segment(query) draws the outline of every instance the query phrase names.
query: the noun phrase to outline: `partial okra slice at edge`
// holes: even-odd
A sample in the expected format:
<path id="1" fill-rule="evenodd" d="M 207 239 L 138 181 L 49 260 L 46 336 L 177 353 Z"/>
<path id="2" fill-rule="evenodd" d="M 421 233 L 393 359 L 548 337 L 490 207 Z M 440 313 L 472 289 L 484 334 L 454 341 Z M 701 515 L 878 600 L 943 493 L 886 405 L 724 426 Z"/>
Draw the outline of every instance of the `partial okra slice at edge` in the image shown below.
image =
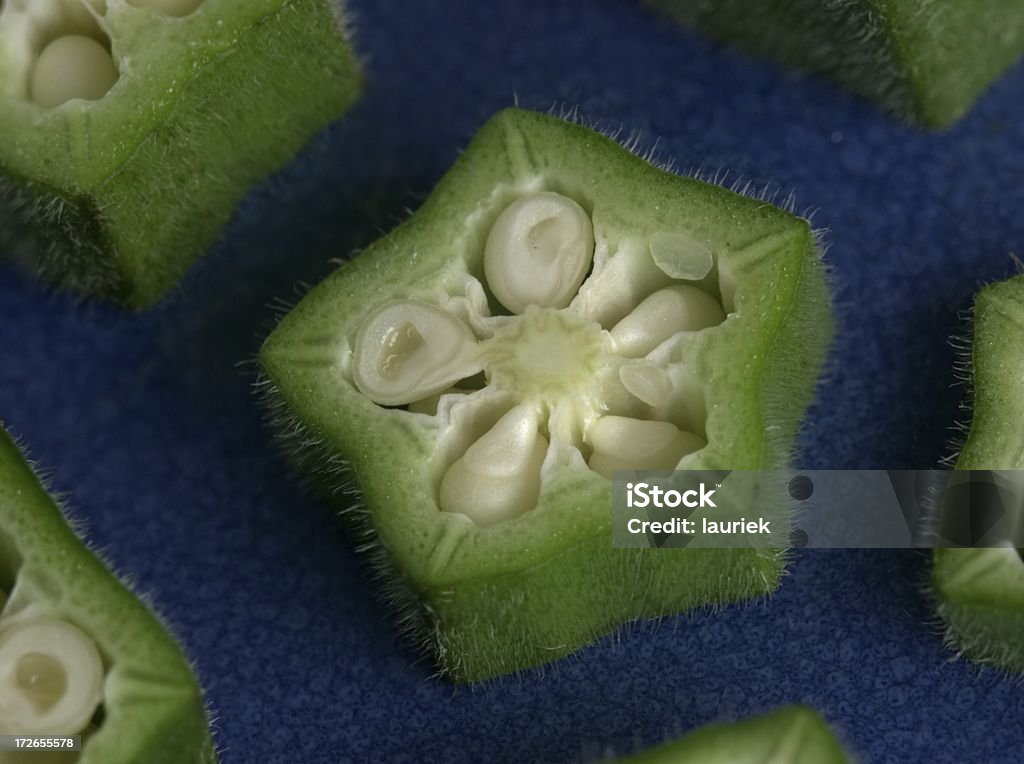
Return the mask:
<path id="1" fill-rule="evenodd" d="M 121 583 L 79 539 L 7 434 L 0 428 L 0 735 L 65 737 L 82 734 L 84 744 L 81 754 L 53 753 L 55 761 L 83 764 L 212 764 L 216 760 L 201 692 L 185 655 L 153 613 Z M 31 764 L 46 752 L 0 753 L 1 764 Z"/>
<path id="2" fill-rule="evenodd" d="M 611 542 L 611 476 L 620 469 L 754 469 L 786 465 L 801 416 L 810 401 L 832 328 L 828 289 L 817 241 L 807 222 L 764 202 L 655 168 L 600 133 L 553 117 L 511 108 L 491 118 L 417 213 L 317 286 L 280 323 L 259 354 L 272 400 L 298 460 L 338 490 L 350 471 L 366 505 L 357 513 L 406 625 L 444 673 L 459 681 L 480 680 L 552 661 L 628 621 L 764 595 L 779 583 L 785 551 L 753 548 L 691 550 L 615 549 Z"/>
<path id="3" fill-rule="evenodd" d="M 820 73 L 902 117 L 932 129 L 949 127 L 969 110 L 980 95 L 1024 54 L 1024 7 L 1016 0 L 962 0 L 958 2 L 919 0 L 845 0 L 831 3 L 818 0 L 645 0 L 648 4 L 682 23 L 758 55 L 780 60 L 783 64 Z"/>
<path id="4" fill-rule="evenodd" d="M 1024 470 L 1024 278 L 1024 274 L 983 288 L 976 297 L 973 320 L 972 372 L 973 416 L 970 431 L 954 466 L 963 470 Z M 946 629 L 947 640 L 967 658 L 1024 673 L 1024 552 L 1009 538 L 1003 546 L 987 548 L 939 548 L 935 550 L 931 586 Z M 1007 508 L 1018 515 L 1018 527 L 1024 524 L 1024 503 Z M 1016 497 L 1024 497 L 1024 490 L 1018 483 Z"/>
<path id="5" fill-rule="evenodd" d="M 824 719 L 814 709 L 793 704 L 762 715 L 732 723 L 715 723 L 707 725 L 676 740 L 649 749 L 628 757 L 616 759 L 621 764 L 765 764 L 772 761 L 781 764 L 850 764 L 851 760 Z"/>
<path id="6" fill-rule="evenodd" d="M 47 280 L 139 310 L 157 302 L 218 237 L 246 190 L 286 163 L 314 134 L 346 112 L 361 90 L 361 75 L 335 0 L 4 0 L 0 12 L 0 247 L 33 264 Z"/>

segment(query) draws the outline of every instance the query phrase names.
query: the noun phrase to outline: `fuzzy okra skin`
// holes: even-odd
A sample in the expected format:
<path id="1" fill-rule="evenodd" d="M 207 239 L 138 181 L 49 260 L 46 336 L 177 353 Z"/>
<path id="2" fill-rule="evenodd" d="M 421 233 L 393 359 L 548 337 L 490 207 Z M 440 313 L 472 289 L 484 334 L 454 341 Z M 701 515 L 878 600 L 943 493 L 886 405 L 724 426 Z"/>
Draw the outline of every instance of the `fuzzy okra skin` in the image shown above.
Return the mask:
<path id="1" fill-rule="evenodd" d="M 445 674 L 460 682 L 480 680 L 552 661 L 631 620 L 764 595 L 778 586 L 785 555 L 778 549 L 654 550 L 611 547 L 611 472 L 627 468 L 760 468 L 786 464 L 799 420 L 810 401 L 832 328 L 827 283 L 815 237 L 806 222 L 768 204 L 655 168 L 603 135 L 553 117 L 510 108 L 490 119 L 415 215 L 341 268 L 303 299 L 268 338 L 259 356 L 270 397 L 301 463 L 339 491 L 350 469 L 366 506 L 357 513 L 404 623 Z"/>
<path id="2" fill-rule="evenodd" d="M 874 100 L 888 110 L 930 128 L 947 128 L 967 112 L 983 91 L 1024 53 L 1024 7 L 1016 0 L 839 0 L 831 2 L 816 0 L 645 0 L 649 4 L 681 22 L 751 52 L 776 59 L 788 65 L 821 73 L 859 94 Z"/>
<path id="3" fill-rule="evenodd" d="M 707 725 L 677 740 L 616 760 L 622 764 L 848 764 L 850 760 L 827 724 L 815 710 L 794 704 L 757 717 L 734 723 L 720 723 Z"/>
<path id="4" fill-rule="evenodd" d="M 957 470 L 1024 470 L 1024 419 L 1021 414 L 1024 397 L 1024 274 L 1006 281 L 987 286 L 977 296 L 974 309 L 973 376 L 974 415 L 969 434 L 956 463 Z M 931 585 L 938 604 L 938 612 L 946 624 L 948 641 L 968 658 L 1024 673 L 1024 560 L 1021 551 L 1008 543 L 1005 547 L 968 549 L 940 548 L 935 551 Z M 1015 509 L 1024 516 L 1024 505 Z"/>
<path id="5" fill-rule="evenodd" d="M 8 436 L 0 428 L 0 734 L 83 735 L 84 745 L 81 755 L 36 752 L 0 754 L 0 764 L 29 764 L 37 760 L 99 764 L 212 764 L 216 761 L 201 693 L 186 657 L 154 615 L 76 537 L 63 515 Z"/>
<path id="6" fill-rule="evenodd" d="M 5 0 L 0 11 L 0 214 L 0 248 L 32 262 L 48 280 L 140 310 L 157 302 L 217 237 L 247 189 L 287 162 L 313 134 L 341 115 L 358 96 L 362 80 L 334 0 Z"/>

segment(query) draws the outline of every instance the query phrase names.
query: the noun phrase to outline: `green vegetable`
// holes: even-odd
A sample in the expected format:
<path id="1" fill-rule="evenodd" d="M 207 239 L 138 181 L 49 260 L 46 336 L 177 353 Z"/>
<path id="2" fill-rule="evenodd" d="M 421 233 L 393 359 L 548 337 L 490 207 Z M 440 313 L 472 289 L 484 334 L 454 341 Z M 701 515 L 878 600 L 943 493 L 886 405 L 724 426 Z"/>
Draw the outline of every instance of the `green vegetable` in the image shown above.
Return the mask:
<path id="1" fill-rule="evenodd" d="M 111 299 L 133 308 L 144 308 L 158 301 L 217 237 L 247 189 L 284 163 L 315 133 L 348 109 L 360 89 L 360 75 L 331 0 L 6 0 L 0 14 L 0 246 L 33 261 L 46 278 L 79 291 Z"/>
<path id="2" fill-rule="evenodd" d="M 82 544 L 7 435 L 0 428 L 0 735 L 83 735 L 86 743 L 79 759 L 67 754 L 0 753 L 1 764 L 31 764 L 37 761 L 76 761 L 80 764 L 211 764 L 215 759 L 201 694 L 186 658 L 153 614 Z"/>
<path id="3" fill-rule="evenodd" d="M 948 127 L 968 111 L 980 94 L 1024 53 L 1024 5 L 1015 0 L 775 0 L 645 0 L 680 22 L 759 55 L 775 58 L 790 66 L 822 73 L 855 92 L 875 100 L 886 109 L 932 128 Z"/>
<path id="4" fill-rule="evenodd" d="M 812 709 L 802 706 L 787 706 L 764 715 L 739 722 L 710 724 L 677 740 L 616 760 L 624 764 L 845 764 L 850 761 L 825 721 Z"/>
<path id="5" fill-rule="evenodd" d="M 815 237 L 806 222 L 766 203 L 654 168 L 604 136 L 552 117 L 510 109 L 489 121 L 416 215 L 315 288 L 281 323 L 261 351 L 261 364 L 299 458 L 336 489 L 343 486 L 348 462 L 367 506 L 360 517 L 406 623 L 443 672 L 460 681 L 480 680 L 554 660 L 628 621 L 762 595 L 778 586 L 784 553 L 769 549 L 690 550 L 616 549 L 611 546 L 611 472 L 625 468 L 759 468 L 785 464 L 801 415 L 810 401 L 832 327 L 826 280 Z"/>
<path id="6" fill-rule="evenodd" d="M 1020 416 L 1024 399 L 1024 275 L 984 288 L 976 298 L 974 313 L 973 373 L 974 413 L 969 435 L 956 462 L 957 470 L 1024 470 L 1024 419 Z M 938 548 L 935 553 L 931 584 L 938 601 L 938 612 L 946 623 L 948 640 L 970 659 L 1024 672 L 1024 559 L 1009 541 L 1001 548 Z M 1024 505 L 1013 508 L 1024 521 Z"/>

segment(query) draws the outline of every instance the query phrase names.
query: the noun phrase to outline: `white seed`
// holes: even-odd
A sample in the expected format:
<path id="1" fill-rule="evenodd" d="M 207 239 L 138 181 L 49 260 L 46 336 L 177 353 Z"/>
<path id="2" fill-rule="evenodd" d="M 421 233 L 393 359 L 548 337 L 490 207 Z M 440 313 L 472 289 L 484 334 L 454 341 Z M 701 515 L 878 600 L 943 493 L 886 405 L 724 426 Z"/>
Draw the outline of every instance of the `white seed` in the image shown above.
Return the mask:
<path id="1" fill-rule="evenodd" d="M 652 257 L 659 268 L 671 278 L 686 280 L 701 280 L 709 274 L 714 264 L 713 253 L 707 245 L 688 234 L 678 233 L 658 232 L 651 237 L 649 245 Z"/>
<path id="2" fill-rule="evenodd" d="M 541 487 L 540 472 L 548 446 L 547 440 L 539 434 L 537 416 L 529 406 L 520 405 L 507 412 L 490 430 L 468 448 L 465 454 L 452 465 L 443 478 L 440 493 L 440 503 L 442 511 L 465 514 L 480 526 L 487 526 L 522 515 L 536 506 Z"/>
<path id="3" fill-rule="evenodd" d="M 670 470 L 675 468 L 683 457 L 704 447 L 707 443 L 698 436 L 681 430 L 669 422 L 651 421 L 615 416 L 607 416 L 598 420 L 588 429 L 586 437 L 593 449 L 588 465 L 594 471 L 610 479 L 615 470 Z"/>
<path id="4" fill-rule="evenodd" d="M 468 326 L 456 317 L 430 304 L 409 300 L 386 302 L 367 317 L 357 333 L 354 352 L 354 382 L 359 390 L 376 403 L 390 406 L 401 405 L 424 399 L 441 392 L 460 380 L 474 375 L 482 369 L 477 351 L 475 338 Z"/>
<path id="5" fill-rule="evenodd" d="M 85 729 L 103 698 L 104 668 L 95 644 L 84 632 L 69 623 L 54 618 L 38 618 L 9 626 L 0 633 L 0 734 L 65 735 L 75 734 Z"/>
<path id="6" fill-rule="evenodd" d="M 649 406 L 656 407 L 664 405 L 668 400 L 672 391 L 670 377 L 666 371 L 652 364 L 644 362 L 634 362 L 621 365 L 619 371 L 619 378 L 626 390 L 632 395 Z"/>
<path id="7" fill-rule="evenodd" d="M 138 7 L 150 8 L 162 13 L 173 16 L 180 17 L 188 15 L 196 10 L 202 2 L 202 0 L 129 0 L 131 5 Z"/>
<path id="8" fill-rule="evenodd" d="M 110 53 L 97 40 L 81 35 L 67 35 L 54 40 L 45 47 L 39 57 L 32 76 L 31 91 L 32 101 L 44 108 L 54 108 L 72 99 L 97 100 L 103 97 L 113 86 L 119 75 Z"/>
<path id="9" fill-rule="evenodd" d="M 564 308 L 571 302 L 589 270 L 594 250 L 594 233 L 590 218 L 580 205 L 570 198 L 552 192 L 542 192 L 527 196 L 513 203 L 502 212 L 491 230 L 486 243 L 484 257 L 485 276 L 492 291 L 501 304 L 513 313 L 520 314 L 530 305 L 552 308 Z"/>
<path id="10" fill-rule="evenodd" d="M 719 324 L 726 318 L 720 304 L 709 295 L 696 287 L 685 285 L 676 285 L 659 290 L 642 301 L 635 309 L 616 324 L 610 332 L 618 352 L 628 357 L 644 356 L 662 343 L 678 333 L 686 331 L 696 331 Z"/>

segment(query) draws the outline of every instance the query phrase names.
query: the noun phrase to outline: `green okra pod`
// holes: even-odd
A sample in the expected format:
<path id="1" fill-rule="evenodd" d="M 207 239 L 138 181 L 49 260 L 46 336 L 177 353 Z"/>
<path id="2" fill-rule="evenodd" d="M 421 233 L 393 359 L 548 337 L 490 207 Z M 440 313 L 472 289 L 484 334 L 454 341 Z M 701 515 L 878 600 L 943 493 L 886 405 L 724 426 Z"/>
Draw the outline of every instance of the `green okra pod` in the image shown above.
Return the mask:
<path id="1" fill-rule="evenodd" d="M 316 132 L 345 112 L 360 90 L 359 70 L 333 0 L 6 0 L 0 13 L 0 246 L 32 262 L 49 280 L 135 308 L 145 308 L 160 299 L 216 238 L 246 190 L 283 164 Z"/>
<path id="2" fill-rule="evenodd" d="M 977 294 L 974 308 L 972 362 L 973 417 L 969 433 L 956 462 L 957 470 L 1024 470 L 1024 419 L 1021 412 L 1024 399 L 1024 274 L 1006 281 L 987 286 Z M 1021 550 L 1008 539 L 1002 547 L 976 548 L 940 548 L 935 551 L 931 583 L 946 630 L 947 640 L 968 658 L 1024 673 L 1024 561 Z M 1008 507 L 1018 515 L 1018 526 L 1024 523 L 1024 504 Z"/>
<path id="3" fill-rule="evenodd" d="M 0 428 L 0 735 L 83 736 L 82 754 L 32 751 L 0 753 L 1 764 L 32 764 L 51 754 L 54 761 L 90 764 L 211 764 L 216 761 L 201 693 L 185 655 L 151 611 L 124 586 L 78 538 L 9 437 Z"/>
<path id="4" fill-rule="evenodd" d="M 895 113 L 929 127 L 946 128 L 962 116 L 988 86 L 1024 53 L 1024 6 L 1015 0 L 772 0 L 646 0 L 651 5 L 683 23 L 759 55 L 776 58 L 785 64 L 821 73 Z"/>
<path id="5" fill-rule="evenodd" d="M 789 706 L 741 722 L 709 724 L 679 739 L 618 760 L 624 764 L 848 764 L 850 760 L 827 724 L 816 711 L 804 706 Z"/>
<path id="6" fill-rule="evenodd" d="M 314 289 L 280 324 L 259 355 L 274 402 L 301 460 L 336 487 L 349 463 L 366 506 L 359 516 L 408 626 L 444 672 L 460 681 L 478 680 L 544 663 L 574 650 L 627 621 L 762 595 L 776 588 L 783 566 L 784 551 L 752 548 L 695 551 L 611 548 L 611 475 L 618 469 L 757 468 L 786 464 L 800 418 L 810 401 L 832 328 L 828 290 L 817 241 L 807 222 L 769 204 L 657 169 L 597 132 L 551 117 L 511 108 L 491 119 L 417 213 Z"/>

